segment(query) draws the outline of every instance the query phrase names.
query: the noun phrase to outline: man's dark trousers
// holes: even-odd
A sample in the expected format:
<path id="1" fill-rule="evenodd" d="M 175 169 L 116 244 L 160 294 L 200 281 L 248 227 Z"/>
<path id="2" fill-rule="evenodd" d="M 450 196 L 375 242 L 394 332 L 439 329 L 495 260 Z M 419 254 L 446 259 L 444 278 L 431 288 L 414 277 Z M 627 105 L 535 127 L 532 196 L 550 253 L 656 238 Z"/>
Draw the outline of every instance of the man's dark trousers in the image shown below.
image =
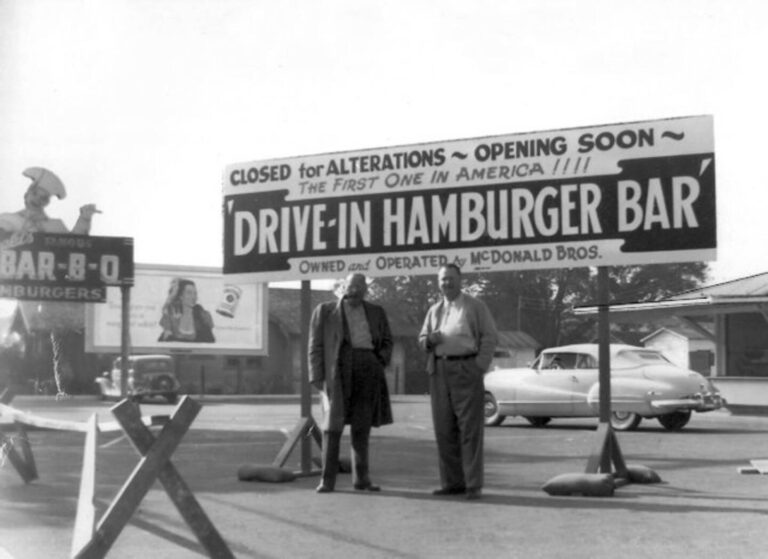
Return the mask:
<path id="1" fill-rule="evenodd" d="M 381 366 L 372 350 L 354 349 L 346 344 L 341 347 L 339 360 L 341 373 L 339 380 L 342 384 L 344 398 L 345 422 L 350 424 L 352 454 L 353 484 L 365 486 L 371 483 L 369 471 L 369 441 L 375 405 L 377 374 L 381 376 Z M 339 460 L 341 431 L 324 431 L 323 436 L 323 466 L 322 483 L 331 489 L 335 488 L 335 482 L 339 467 Z"/>
<path id="2" fill-rule="evenodd" d="M 462 360 L 446 360 L 437 358 L 435 371 L 430 377 L 430 390 L 434 429 L 438 448 L 439 466 L 442 487 L 454 489 L 460 488 L 479 489 L 483 486 L 484 393 L 483 376 L 471 358 Z"/>

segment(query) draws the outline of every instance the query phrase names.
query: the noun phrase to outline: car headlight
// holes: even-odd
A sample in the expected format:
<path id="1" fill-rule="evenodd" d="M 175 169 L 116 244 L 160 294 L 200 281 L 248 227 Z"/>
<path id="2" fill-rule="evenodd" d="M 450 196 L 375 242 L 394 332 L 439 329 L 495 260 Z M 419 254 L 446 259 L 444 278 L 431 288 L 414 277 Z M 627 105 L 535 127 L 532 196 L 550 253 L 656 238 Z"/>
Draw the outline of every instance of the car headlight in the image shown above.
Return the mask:
<path id="1" fill-rule="evenodd" d="M 719 391 L 710 379 L 705 379 L 705 381 L 700 384 L 700 388 L 702 392 L 712 394 L 717 394 Z"/>

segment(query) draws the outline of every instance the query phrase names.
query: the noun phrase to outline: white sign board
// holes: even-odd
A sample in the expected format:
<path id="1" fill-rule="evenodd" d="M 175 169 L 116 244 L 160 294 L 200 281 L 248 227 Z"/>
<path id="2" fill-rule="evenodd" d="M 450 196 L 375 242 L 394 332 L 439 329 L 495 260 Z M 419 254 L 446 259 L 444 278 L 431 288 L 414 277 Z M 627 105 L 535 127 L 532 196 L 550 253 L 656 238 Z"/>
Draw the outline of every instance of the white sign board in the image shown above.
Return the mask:
<path id="1" fill-rule="evenodd" d="M 235 282 L 223 276 L 220 269 L 140 265 L 135 266 L 135 282 L 130 293 L 130 339 L 132 352 L 185 352 L 205 354 L 243 354 L 266 355 L 268 347 L 267 336 L 268 328 L 267 285 L 259 283 Z M 106 304 L 89 304 L 86 315 L 86 352 L 119 352 L 121 347 L 121 330 L 122 302 L 120 288 L 108 287 Z"/>
<path id="2" fill-rule="evenodd" d="M 433 274 L 445 262 L 455 262 L 466 272 L 619 265 L 712 260 L 716 255 L 715 166 L 712 116 L 695 116 L 669 119 L 527 133 L 240 163 L 227 166 L 223 175 L 224 274 L 268 281 L 336 277 L 357 271 L 373 276 Z"/>

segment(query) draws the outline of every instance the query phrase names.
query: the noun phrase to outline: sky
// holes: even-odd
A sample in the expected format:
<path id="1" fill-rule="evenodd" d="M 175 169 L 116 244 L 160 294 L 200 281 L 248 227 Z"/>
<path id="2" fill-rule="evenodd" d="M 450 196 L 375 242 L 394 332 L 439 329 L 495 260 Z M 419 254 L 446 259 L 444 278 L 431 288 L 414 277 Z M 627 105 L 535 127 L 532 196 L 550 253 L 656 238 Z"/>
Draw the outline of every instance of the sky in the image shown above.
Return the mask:
<path id="1" fill-rule="evenodd" d="M 136 263 L 211 266 L 222 266 L 221 176 L 225 165 L 237 162 L 523 132 L 703 114 L 714 116 L 717 196 L 718 260 L 712 263 L 712 283 L 768 271 L 768 182 L 759 174 L 768 126 L 766 65 L 768 8 L 763 0 L 371 0 L 235 1 L 231 0 L 0 0 L 0 211 L 20 210 L 29 180 L 20 173 L 29 166 L 43 166 L 58 174 L 69 191 L 66 200 L 53 200 L 47 212 L 73 226 L 81 205 L 94 202 L 99 208 L 91 234 L 134 237 Z"/>

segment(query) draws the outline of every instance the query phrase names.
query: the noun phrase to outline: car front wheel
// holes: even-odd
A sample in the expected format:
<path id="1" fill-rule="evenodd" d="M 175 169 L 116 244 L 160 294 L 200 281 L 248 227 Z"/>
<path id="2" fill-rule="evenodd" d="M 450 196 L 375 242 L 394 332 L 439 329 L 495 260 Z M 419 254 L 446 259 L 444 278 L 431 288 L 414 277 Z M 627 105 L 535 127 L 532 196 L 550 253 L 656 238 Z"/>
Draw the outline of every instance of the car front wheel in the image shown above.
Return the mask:
<path id="1" fill-rule="evenodd" d="M 503 422 L 506 416 L 502 415 L 499 411 L 499 407 L 495 398 L 490 392 L 486 392 L 484 398 L 484 424 L 487 426 L 498 426 Z"/>
<path id="2" fill-rule="evenodd" d="M 630 431 L 635 430 L 642 420 L 642 417 L 636 413 L 630 412 L 612 411 L 610 421 L 612 428 L 618 431 Z"/>
<path id="3" fill-rule="evenodd" d="M 678 411 L 659 416 L 658 419 L 661 424 L 665 429 L 674 431 L 682 429 L 689 421 L 692 413 L 690 409 L 685 411 Z"/>

